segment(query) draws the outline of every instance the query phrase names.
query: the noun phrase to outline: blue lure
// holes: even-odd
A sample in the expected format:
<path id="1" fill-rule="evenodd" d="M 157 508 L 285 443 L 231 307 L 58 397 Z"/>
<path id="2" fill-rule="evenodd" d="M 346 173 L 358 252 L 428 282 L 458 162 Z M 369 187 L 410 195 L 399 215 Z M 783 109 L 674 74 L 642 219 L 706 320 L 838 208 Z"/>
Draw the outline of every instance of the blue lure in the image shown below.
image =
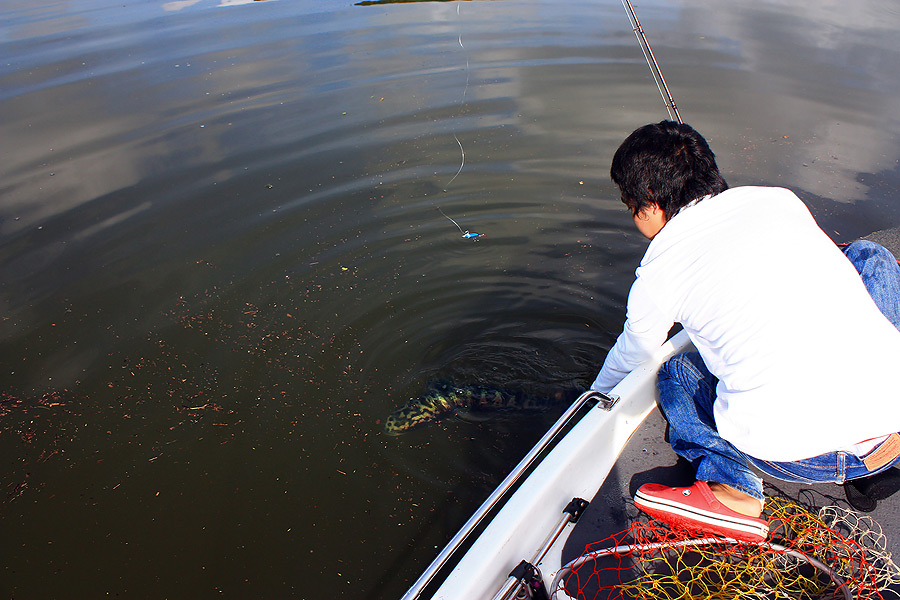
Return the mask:
<path id="1" fill-rule="evenodd" d="M 446 218 L 452 222 L 459 230 L 463 234 L 461 238 L 468 239 L 476 239 L 485 235 L 475 232 L 470 232 L 467 230 L 464 231 L 458 223 L 453 219 L 444 213 L 440 207 L 436 207 L 439 212 Z"/>

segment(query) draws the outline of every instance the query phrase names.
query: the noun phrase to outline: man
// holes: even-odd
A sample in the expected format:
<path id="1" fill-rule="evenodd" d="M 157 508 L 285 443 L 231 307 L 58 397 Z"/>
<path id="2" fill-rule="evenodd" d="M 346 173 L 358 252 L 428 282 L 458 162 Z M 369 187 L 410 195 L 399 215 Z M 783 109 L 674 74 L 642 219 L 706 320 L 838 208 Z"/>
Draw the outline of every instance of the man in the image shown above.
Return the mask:
<path id="1" fill-rule="evenodd" d="M 750 469 L 750 463 L 767 475 L 791 481 L 837 482 L 881 473 L 900 458 L 900 399 L 893 383 L 900 360 L 900 331 L 884 314 L 900 315 L 900 268 L 887 250 L 867 242 L 851 244 L 846 257 L 818 227 L 804 204 L 789 190 L 766 187 L 727 188 L 706 140 L 690 126 L 667 121 L 638 128 L 621 144 L 612 161 L 611 174 L 641 233 L 651 240 L 628 296 L 626 324 L 591 388 L 607 392 L 660 345 L 673 324 L 681 323 L 698 351 L 675 356 L 660 369 L 658 385 L 660 407 L 669 424 L 669 438 L 675 452 L 692 462 L 698 482 L 687 488 L 669 488 L 655 484 L 643 485 L 634 496 L 637 507 L 671 525 L 751 541 L 763 541 L 768 533 L 768 522 L 760 518 L 764 499 L 761 479 Z M 878 289 L 878 307 L 866 288 Z"/>

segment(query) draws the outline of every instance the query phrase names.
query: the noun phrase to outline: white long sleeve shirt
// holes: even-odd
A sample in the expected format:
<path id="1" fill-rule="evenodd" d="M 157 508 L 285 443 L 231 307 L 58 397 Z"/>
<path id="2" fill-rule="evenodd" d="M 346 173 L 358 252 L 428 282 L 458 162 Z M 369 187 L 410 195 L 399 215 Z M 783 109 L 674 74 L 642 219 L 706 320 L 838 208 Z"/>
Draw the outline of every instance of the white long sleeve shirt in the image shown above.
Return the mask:
<path id="1" fill-rule="evenodd" d="M 760 459 L 783 461 L 797 460 L 852 446 L 864 440 L 900 431 L 900 390 L 896 384 L 900 361 L 900 333 L 878 310 L 851 264 L 817 225 L 805 205 L 789 189 L 741 186 L 708 198 L 674 216 L 652 240 L 642 260 L 628 298 L 626 324 L 591 388 L 607 392 L 663 342 L 673 323 L 681 323 L 711 372 L 719 379 L 714 412 L 718 433 L 742 451 Z"/>

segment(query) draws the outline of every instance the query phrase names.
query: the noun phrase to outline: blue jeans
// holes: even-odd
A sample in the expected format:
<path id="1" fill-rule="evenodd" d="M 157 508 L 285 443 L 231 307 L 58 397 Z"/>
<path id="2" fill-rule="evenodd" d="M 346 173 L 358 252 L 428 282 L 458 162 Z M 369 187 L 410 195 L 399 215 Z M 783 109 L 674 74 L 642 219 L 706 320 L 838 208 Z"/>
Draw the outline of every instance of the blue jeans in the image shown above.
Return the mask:
<path id="1" fill-rule="evenodd" d="M 900 330 L 900 268 L 894 255 L 883 247 L 870 241 L 861 240 L 852 243 L 844 248 L 844 253 L 860 274 L 862 281 L 880 310 L 896 326 Z"/>
<path id="2" fill-rule="evenodd" d="M 804 483 L 829 482 L 842 483 L 846 480 L 869 476 L 890 468 L 894 462 L 870 472 L 861 459 L 852 453 L 841 451 L 831 452 L 804 460 L 789 462 L 764 461 L 742 453 L 718 435 L 713 416 L 717 380 L 708 370 L 697 351 L 675 355 L 663 365 L 658 376 L 659 405 L 669 424 L 669 439 L 674 451 L 692 464 L 698 480 L 716 482 L 728 485 L 760 500 L 764 499 L 762 481 L 750 468 L 751 464 L 767 475 L 783 480 Z M 900 330 L 900 267 L 891 253 L 879 245 L 866 241 L 857 241 L 846 247 L 844 253 L 854 265 L 879 308 L 896 327 Z"/>

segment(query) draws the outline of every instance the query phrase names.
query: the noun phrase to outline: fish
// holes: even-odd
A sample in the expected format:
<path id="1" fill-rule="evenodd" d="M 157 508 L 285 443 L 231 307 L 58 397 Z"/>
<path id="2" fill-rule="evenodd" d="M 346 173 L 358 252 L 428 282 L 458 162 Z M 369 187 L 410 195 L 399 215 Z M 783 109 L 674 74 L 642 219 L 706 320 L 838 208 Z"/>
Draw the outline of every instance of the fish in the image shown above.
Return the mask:
<path id="1" fill-rule="evenodd" d="M 458 386 L 441 380 L 428 386 L 428 392 L 421 396 L 411 399 L 407 404 L 390 414 L 385 421 L 384 430 L 387 435 L 398 435 L 448 417 L 459 412 L 496 411 L 516 411 L 537 412 L 546 411 L 566 401 L 571 402 L 578 396 L 580 390 L 562 390 L 545 397 L 532 395 L 521 391 L 477 385 Z"/>

